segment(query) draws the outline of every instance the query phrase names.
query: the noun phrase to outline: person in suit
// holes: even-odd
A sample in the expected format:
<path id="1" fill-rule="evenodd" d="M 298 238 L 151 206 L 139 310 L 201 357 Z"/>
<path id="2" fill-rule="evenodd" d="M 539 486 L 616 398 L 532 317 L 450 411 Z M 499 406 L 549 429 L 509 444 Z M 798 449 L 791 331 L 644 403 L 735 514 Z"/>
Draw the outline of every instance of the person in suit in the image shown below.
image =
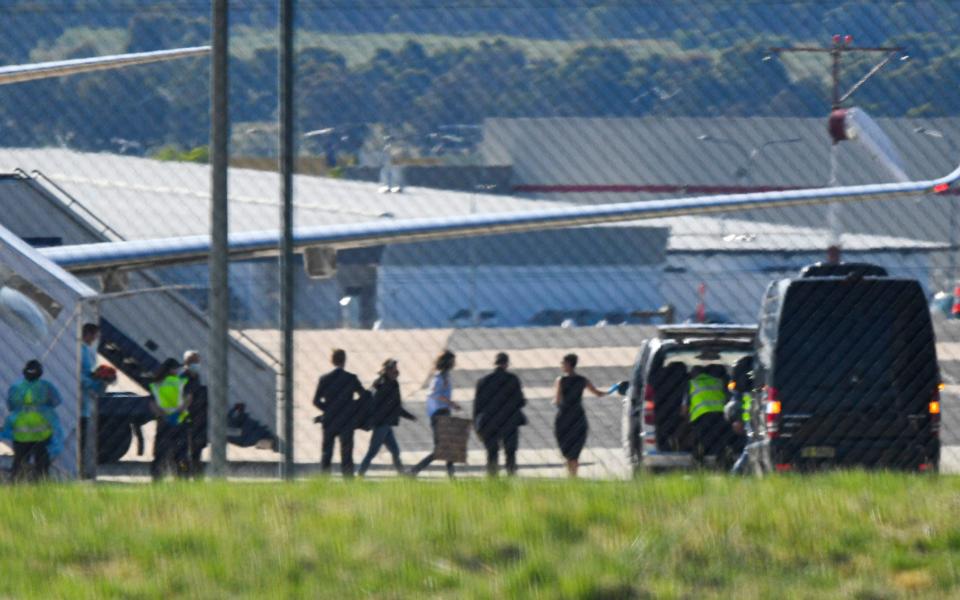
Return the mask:
<path id="1" fill-rule="evenodd" d="M 509 356 L 503 352 L 496 354 L 494 371 L 480 379 L 476 386 L 473 421 L 475 428 L 487 451 L 487 474 L 494 478 L 498 473 L 498 457 L 500 444 L 504 449 L 507 475 L 515 475 L 517 468 L 516 455 L 519 443 L 519 427 L 527 423 L 522 411 L 525 401 L 520 380 L 515 374 L 509 372 Z"/>
<path id="2" fill-rule="evenodd" d="M 352 477 L 354 468 L 353 461 L 353 440 L 359 402 L 354 398 L 363 394 L 364 390 L 356 375 L 345 370 L 346 352 L 340 348 L 332 351 L 331 360 L 334 369 L 320 377 L 313 401 L 314 406 L 323 412 L 322 418 L 318 417 L 315 422 L 319 420 L 323 426 L 323 435 L 321 451 L 321 472 L 326 474 L 330 473 L 334 444 L 338 438 L 340 443 L 341 472 L 344 477 Z"/>
<path id="3" fill-rule="evenodd" d="M 391 358 L 386 360 L 383 364 L 378 378 L 373 385 L 372 403 L 367 424 L 372 431 L 369 448 L 358 470 L 358 475 L 363 476 L 382 446 L 385 445 L 391 454 L 394 466 L 398 474 L 403 474 L 403 465 L 401 460 L 400 449 L 392 428 L 398 426 L 400 417 L 416 421 L 416 417 L 403 408 L 398 380 L 399 372 L 397 361 Z"/>

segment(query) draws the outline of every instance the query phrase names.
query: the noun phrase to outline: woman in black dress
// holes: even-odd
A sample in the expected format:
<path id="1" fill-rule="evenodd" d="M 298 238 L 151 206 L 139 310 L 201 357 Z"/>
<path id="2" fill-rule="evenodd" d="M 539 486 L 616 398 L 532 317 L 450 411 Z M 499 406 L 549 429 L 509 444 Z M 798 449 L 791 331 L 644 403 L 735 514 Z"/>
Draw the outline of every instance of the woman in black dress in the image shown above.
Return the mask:
<path id="1" fill-rule="evenodd" d="M 578 358 L 576 354 L 565 355 L 561 364 L 563 375 L 557 378 L 554 403 L 559 408 L 555 422 L 555 435 L 567 465 L 568 473 L 571 477 L 576 477 L 579 464 L 579 456 L 587 439 L 588 427 L 586 415 L 582 405 L 583 391 L 587 389 L 600 398 L 607 394 L 599 390 L 586 378 L 575 373 Z"/>

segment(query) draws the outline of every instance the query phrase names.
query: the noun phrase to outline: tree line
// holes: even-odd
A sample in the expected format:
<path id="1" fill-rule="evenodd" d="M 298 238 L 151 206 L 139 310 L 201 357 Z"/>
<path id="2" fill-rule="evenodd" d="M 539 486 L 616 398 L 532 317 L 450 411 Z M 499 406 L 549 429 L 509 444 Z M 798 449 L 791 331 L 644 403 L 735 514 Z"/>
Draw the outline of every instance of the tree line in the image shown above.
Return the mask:
<path id="1" fill-rule="evenodd" d="M 950 4 L 922 3 L 904 7 L 904 3 L 852 1 L 826 7 L 818 3 L 545 3 L 522 1 L 511 10 L 482 3 L 454 2 L 427 18 L 429 0 L 408 3 L 378 1 L 363 10 L 333 1 L 305 3 L 302 31 L 348 31 L 374 47 L 361 62 L 327 46 L 303 46 L 297 53 L 297 120 L 301 132 L 328 130 L 332 134 L 312 141 L 315 152 L 335 144 L 338 150 L 355 151 L 372 125 L 428 148 L 446 126 L 475 125 L 490 117 L 823 116 L 828 108 L 827 63 L 770 56 L 769 46 L 812 43 L 801 35 L 834 25 L 864 36 L 858 43 L 894 43 L 905 47 L 908 59 L 897 58 L 853 99 L 876 116 L 951 116 L 960 112 L 956 67 L 958 51 L 940 31 L 951 23 L 960 24 L 960 9 Z M 208 60 L 191 60 L 0 88 L 0 144 L 30 146 L 56 144 L 85 149 L 150 154 L 162 147 L 192 148 L 206 143 L 208 127 Z M 47 4 L 48 12 L 25 10 L 31 3 L 16 0 L 0 14 L 9 23 L 36 21 L 31 38 L 10 36 L 0 44 L 0 61 L 21 61 L 55 46 L 64 58 L 102 54 L 110 31 L 127 41 L 121 51 L 138 51 L 208 42 L 207 4 L 190 0 L 117 4 L 117 11 L 96 11 L 83 0 L 64 0 Z M 238 124 L 268 123 L 276 118 L 277 51 L 267 48 L 239 48 L 231 60 L 231 119 Z M 244 31 L 269 31 L 274 14 L 261 3 L 239 2 L 237 12 Z M 438 46 L 425 43 L 427 34 L 492 31 L 488 40 Z M 849 60 L 847 87 L 870 68 L 868 59 Z M 378 47 L 378 34 L 397 30 L 407 41 Z M 563 41 L 546 54 L 523 41 L 548 39 Z M 645 53 L 622 41 L 643 36 Z M 375 19 L 379 10 L 399 18 Z"/>

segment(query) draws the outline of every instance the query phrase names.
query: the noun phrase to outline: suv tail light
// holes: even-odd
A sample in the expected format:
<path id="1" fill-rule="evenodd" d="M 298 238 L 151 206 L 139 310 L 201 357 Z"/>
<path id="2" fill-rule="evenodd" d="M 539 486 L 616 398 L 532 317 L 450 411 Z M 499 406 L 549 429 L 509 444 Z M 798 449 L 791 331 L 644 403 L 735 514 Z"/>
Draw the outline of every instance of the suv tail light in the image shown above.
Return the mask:
<path id="1" fill-rule="evenodd" d="M 644 389 L 644 393 L 643 420 L 645 425 L 654 426 L 656 422 L 655 419 L 655 404 L 654 400 L 655 396 L 655 390 L 652 385 L 647 384 Z"/>
<path id="2" fill-rule="evenodd" d="M 777 389 L 771 386 L 766 386 L 766 396 L 765 411 L 768 436 L 772 439 L 779 437 L 779 432 L 781 417 L 782 406 L 778 396 Z"/>
<path id="3" fill-rule="evenodd" d="M 928 405 L 928 409 L 931 427 L 931 431 L 933 435 L 939 437 L 941 417 L 941 413 L 940 392 L 943 388 L 945 384 L 941 383 L 934 389 L 931 400 Z"/>

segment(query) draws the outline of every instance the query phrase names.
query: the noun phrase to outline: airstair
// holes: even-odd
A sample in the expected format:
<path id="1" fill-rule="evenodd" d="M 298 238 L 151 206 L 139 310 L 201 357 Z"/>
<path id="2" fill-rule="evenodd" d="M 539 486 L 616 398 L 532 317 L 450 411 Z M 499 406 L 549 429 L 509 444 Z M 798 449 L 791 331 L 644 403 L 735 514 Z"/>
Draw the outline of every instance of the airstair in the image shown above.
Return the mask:
<path id="1" fill-rule="evenodd" d="M 103 291 L 98 302 L 101 328 L 100 354 L 144 389 L 150 373 L 166 358 L 173 357 L 179 360 L 186 349 L 196 349 L 204 353 L 209 341 L 209 322 L 203 312 L 150 270 L 109 275 L 87 283 L 92 287 Z M 123 241 L 124 237 L 99 216 L 92 212 L 55 182 L 38 171 L 17 170 L 12 176 L 0 178 L 0 223 L 25 240 L 46 243 L 72 244 Z M 249 415 L 275 433 L 278 361 L 271 353 L 239 330 L 232 330 L 228 348 L 230 405 L 244 404 Z"/>

